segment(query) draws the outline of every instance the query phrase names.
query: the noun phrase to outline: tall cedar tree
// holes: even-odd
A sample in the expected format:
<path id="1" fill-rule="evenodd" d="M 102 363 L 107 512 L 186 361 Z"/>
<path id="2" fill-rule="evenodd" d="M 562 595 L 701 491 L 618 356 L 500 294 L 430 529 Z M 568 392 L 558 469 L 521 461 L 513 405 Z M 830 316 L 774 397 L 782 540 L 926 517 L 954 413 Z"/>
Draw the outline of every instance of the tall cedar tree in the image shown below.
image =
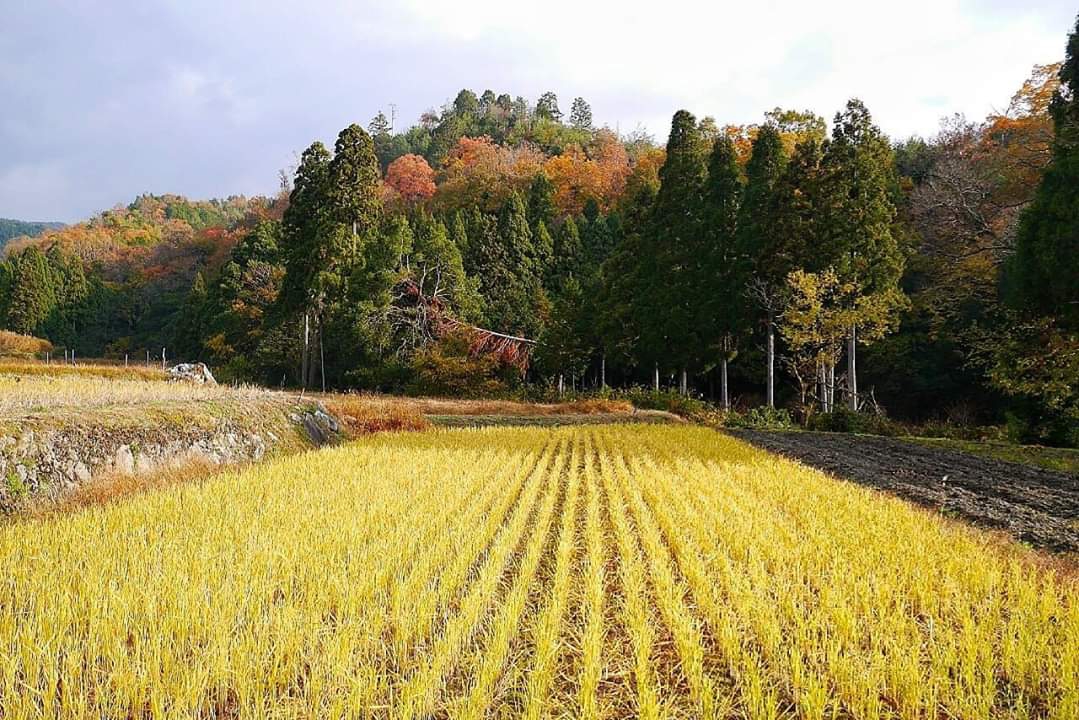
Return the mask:
<path id="1" fill-rule="evenodd" d="M 534 263 L 537 275 L 542 281 L 545 269 L 551 266 L 554 255 L 555 242 L 550 233 L 547 224 L 540 219 L 533 229 L 533 245 Z"/>
<path id="2" fill-rule="evenodd" d="M 465 274 L 461 253 L 449 236 L 446 226 L 440 221 L 428 216 L 419 216 L 415 223 L 411 271 L 426 296 L 436 295 L 435 288 L 447 298 L 454 314 L 468 322 L 480 319 L 482 308 L 482 300 L 478 292 L 476 281 Z"/>
<path id="3" fill-rule="evenodd" d="M 751 155 L 746 167 L 747 180 L 738 218 L 736 241 L 738 254 L 751 279 L 745 289 L 756 309 L 755 315 L 765 320 L 766 368 L 766 402 L 769 407 L 775 407 L 775 325 L 780 306 L 779 294 L 785 283 L 785 277 L 776 275 L 771 263 L 771 246 L 775 243 L 770 213 L 777 185 L 785 172 L 787 160 L 780 134 L 772 124 L 762 126 L 752 144 Z"/>
<path id="4" fill-rule="evenodd" d="M 48 260 L 37 246 L 31 246 L 21 254 L 15 266 L 13 288 L 6 321 L 8 329 L 21 334 L 33 335 L 55 305 L 56 301 L 56 284 Z"/>
<path id="5" fill-rule="evenodd" d="M 350 228 L 353 238 L 351 252 L 356 253 L 361 239 L 377 227 L 380 208 L 379 184 L 380 170 L 371 137 L 358 124 L 352 124 L 340 132 L 335 145 L 334 157 L 329 164 L 328 199 L 332 207 L 334 221 Z"/>
<path id="6" fill-rule="evenodd" d="M 283 259 L 286 271 L 281 297 L 282 304 L 289 311 L 304 311 L 310 308 L 316 288 L 317 275 L 325 265 L 323 237 L 329 225 L 327 196 L 329 179 L 330 153 L 321 142 L 316 141 L 304 151 L 294 179 L 288 207 L 284 213 L 282 226 L 283 240 Z"/>
<path id="7" fill-rule="evenodd" d="M 486 319 L 492 329 L 513 334 L 535 335 L 541 327 L 540 312 L 542 292 L 531 232 L 525 207 L 520 195 L 515 192 L 504 204 L 496 222 L 479 212 L 473 216 L 478 231 L 470 234 L 470 247 L 473 265 L 480 281 L 480 289 L 487 302 Z"/>
<path id="8" fill-rule="evenodd" d="M 664 163 L 659 172 L 660 184 L 651 221 L 649 236 L 652 269 L 641 294 L 646 303 L 642 311 L 646 314 L 643 342 L 645 351 L 654 362 L 665 361 L 684 373 L 701 359 L 701 333 L 696 324 L 698 317 L 697 306 L 703 290 L 696 286 L 703 243 L 702 195 L 707 171 L 704 144 L 696 120 L 691 113 L 681 110 L 674 115 Z"/>
<path id="9" fill-rule="evenodd" d="M 721 402 L 726 409 L 730 406 L 727 379 L 727 363 L 734 358 L 739 337 L 743 331 L 746 315 L 744 287 L 747 279 L 744 264 L 739 260 L 736 244 L 737 223 L 743 188 L 734 144 L 728 136 L 720 136 L 714 143 L 709 161 L 708 178 L 705 186 L 703 215 L 706 244 L 701 259 L 701 273 L 697 281 L 702 299 L 698 306 L 700 316 L 697 323 L 718 353 L 720 366 Z"/>
<path id="10" fill-rule="evenodd" d="M 545 278 L 545 285 L 552 293 L 559 291 L 567 280 L 573 276 L 580 277 L 580 270 L 584 257 L 584 252 L 577 224 L 572 217 L 567 217 L 563 222 L 556 235 L 552 260 L 546 267 Z"/>
<path id="11" fill-rule="evenodd" d="M 894 195 L 896 184 L 894 154 L 889 142 L 872 122 L 870 114 L 861 101 L 852 98 L 843 112 L 836 115 L 832 138 L 825 150 L 821 165 L 821 177 L 818 208 L 820 220 L 819 246 L 816 251 L 819 265 L 834 268 L 840 281 L 848 283 L 853 290 L 847 303 L 852 316 L 847 351 L 848 400 L 852 410 L 858 408 L 856 346 L 877 338 L 897 316 L 904 299 L 897 286 L 904 267 L 904 258 L 893 230 L 896 214 Z M 858 327 L 864 324 L 881 330 L 859 336 Z M 858 317 L 864 310 L 866 317 Z"/>
<path id="12" fill-rule="evenodd" d="M 571 126 L 579 130 L 591 130 L 593 123 L 592 111 L 589 103 L 580 97 L 576 97 L 573 101 L 571 106 L 570 119 Z"/>
<path id="13" fill-rule="evenodd" d="M 1051 161 L 1044 174 L 1033 201 L 1023 214 L 1014 253 L 1006 272 L 1007 299 L 1012 307 L 1034 316 L 1056 316 L 1063 327 L 1079 331 L 1079 17 L 1069 37 L 1065 61 L 1059 73 L 1061 84 L 1049 106 L 1055 128 Z"/>
<path id="14" fill-rule="evenodd" d="M 617 240 L 613 217 L 601 214 L 598 204 L 594 198 L 589 198 L 584 207 L 582 217 L 582 221 L 579 228 L 585 253 L 585 259 L 588 264 L 587 275 L 592 276 L 598 273 L 600 266 L 612 253 Z"/>
<path id="15" fill-rule="evenodd" d="M 545 172 L 539 172 L 534 177 L 529 187 L 527 204 L 529 225 L 535 233 L 540 222 L 544 223 L 550 232 L 554 225 L 556 212 L 554 199 L 555 189 L 553 184 L 548 177 Z"/>

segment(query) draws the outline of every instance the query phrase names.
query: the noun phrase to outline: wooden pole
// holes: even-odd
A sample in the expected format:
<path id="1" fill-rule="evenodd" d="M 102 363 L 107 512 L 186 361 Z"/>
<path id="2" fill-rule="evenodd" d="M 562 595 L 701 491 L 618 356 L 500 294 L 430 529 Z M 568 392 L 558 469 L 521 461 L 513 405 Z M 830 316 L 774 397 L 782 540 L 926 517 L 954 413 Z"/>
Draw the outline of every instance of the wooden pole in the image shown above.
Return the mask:
<path id="1" fill-rule="evenodd" d="M 850 411 L 857 412 L 859 408 L 856 363 L 856 325 L 851 325 L 848 341 L 848 378 Z"/>
<path id="2" fill-rule="evenodd" d="M 774 389 L 775 340 L 774 335 L 774 324 L 773 319 L 769 316 L 767 331 L 767 367 L 766 388 L 767 404 L 769 408 L 775 408 Z"/>
<path id="3" fill-rule="evenodd" d="M 728 361 L 726 357 L 723 357 L 721 364 L 721 400 L 723 409 L 729 412 L 730 406 L 728 392 L 728 382 L 727 365 Z"/>

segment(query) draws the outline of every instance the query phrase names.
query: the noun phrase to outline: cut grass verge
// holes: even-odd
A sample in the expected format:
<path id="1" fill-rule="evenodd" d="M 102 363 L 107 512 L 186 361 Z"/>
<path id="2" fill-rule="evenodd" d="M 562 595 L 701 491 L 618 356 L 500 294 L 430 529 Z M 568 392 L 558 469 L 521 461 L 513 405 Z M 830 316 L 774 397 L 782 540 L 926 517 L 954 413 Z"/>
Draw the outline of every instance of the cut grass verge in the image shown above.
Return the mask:
<path id="1" fill-rule="evenodd" d="M 957 440 L 944 438 L 904 437 L 900 439 L 927 447 L 942 448 L 964 452 L 985 457 L 1079 475 L 1079 449 L 1050 447 L 1034 445 L 1021 445 L 1002 442 Z"/>

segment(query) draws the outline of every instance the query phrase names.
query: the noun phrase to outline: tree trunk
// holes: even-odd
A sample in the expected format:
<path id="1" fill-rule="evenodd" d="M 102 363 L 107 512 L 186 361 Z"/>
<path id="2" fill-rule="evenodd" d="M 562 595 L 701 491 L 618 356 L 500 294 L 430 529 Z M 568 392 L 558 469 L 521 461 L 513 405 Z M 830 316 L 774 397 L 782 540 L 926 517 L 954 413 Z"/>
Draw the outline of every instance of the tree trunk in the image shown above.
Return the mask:
<path id="1" fill-rule="evenodd" d="M 766 389 L 767 405 L 770 409 L 775 407 L 774 388 L 775 341 L 774 332 L 774 319 L 769 315 L 767 329 L 767 368 Z"/>
<path id="2" fill-rule="evenodd" d="M 601 353 L 600 376 L 600 386 L 601 390 L 606 389 L 606 376 L 605 363 L 606 357 L 605 353 Z"/>
<path id="3" fill-rule="evenodd" d="M 308 374 L 309 349 L 310 329 L 310 323 L 309 312 L 304 311 L 304 320 L 303 343 L 301 362 L 301 389 L 305 391 Z"/>
<path id="4" fill-rule="evenodd" d="M 564 395 L 564 376 L 561 372 L 558 377 L 558 392 L 560 398 Z"/>
<path id="5" fill-rule="evenodd" d="M 321 383 L 322 392 L 326 393 L 326 380 L 324 362 L 324 358 L 323 337 L 320 329 L 318 336 L 319 344 L 320 367 Z"/>
<path id="6" fill-rule="evenodd" d="M 680 391 L 682 396 L 688 396 L 687 372 L 684 368 L 681 370 L 680 383 Z"/>
<path id="7" fill-rule="evenodd" d="M 721 400 L 722 406 L 725 411 L 729 411 L 730 407 L 728 391 L 728 378 L 727 369 L 728 361 L 726 357 L 724 357 L 721 362 Z"/>
<path id="8" fill-rule="evenodd" d="M 823 362 L 818 361 L 817 368 L 817 376 L 818 394 L 822 412 L 828 413 L 828 398 L 825 377 L 826 370 Z"/>
<path id="9" fill-rule="evenodd" d="M 828 395 L 829 399 L 828 404 L 830 413 L 835 411 L 835 365 L 833 362 L 829 367 L 827 382 L 828 382 Z"/>
<path id="10" fill-rule="evenodd" d="M 654 390 L 657 394 L 660 390 L 660 378 L 659 374 L 658 363 L 654 363 Z"/>
<path id="11" fill-rule="evenodd" d="M 850 329 L 850 334 L 848 340 L 848 382 L 850 409 L 855 412 L 859 409 L 856 363 L 856 326 L 852 325 Z"/>

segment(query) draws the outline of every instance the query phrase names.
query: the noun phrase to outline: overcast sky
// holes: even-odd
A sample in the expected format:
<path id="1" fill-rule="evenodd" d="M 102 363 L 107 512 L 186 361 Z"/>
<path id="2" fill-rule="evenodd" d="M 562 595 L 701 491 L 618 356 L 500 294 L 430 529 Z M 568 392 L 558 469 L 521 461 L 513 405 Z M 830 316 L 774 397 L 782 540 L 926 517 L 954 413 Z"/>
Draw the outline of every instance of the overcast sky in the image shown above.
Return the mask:
<path id="1" fill-rule="evenodd" d="M 1074 0 L 935 0 L 814 2 L 754 0 L 738 4 L 560 0 L 523 4 L 506 0 L 282 1 L 179 0 L 172 2 L 112 0 L 4 0 L 0 18 L 0 217 L 74 222 L 145 192 L 175 192 L 198 198 L 273 192 L 280 170 L 315 138 L 331 143 L 339 129 L 354 121 L 366 126 L 372 116 L 396 103 L 398 129 L 416 122 L 421 111 L 449 101 L 462 86 L 535 98 L 549 88 L 557 93 L 564 111 L 577 94 L 591 101 L 595 121 L 627 132 L 641 125 L 663 142 L 672 113 L 682 107 L 725 123 L 755 122 L 772 106 L 811 109 L 830 118 L 849 96 L 862 97 L 883 129 L 894 137 L 933 134 L 942 116 L 958 111 L 976 119 L 1004 106 L 1035 64 L 1060 60 L 1076 11 Z"/>

